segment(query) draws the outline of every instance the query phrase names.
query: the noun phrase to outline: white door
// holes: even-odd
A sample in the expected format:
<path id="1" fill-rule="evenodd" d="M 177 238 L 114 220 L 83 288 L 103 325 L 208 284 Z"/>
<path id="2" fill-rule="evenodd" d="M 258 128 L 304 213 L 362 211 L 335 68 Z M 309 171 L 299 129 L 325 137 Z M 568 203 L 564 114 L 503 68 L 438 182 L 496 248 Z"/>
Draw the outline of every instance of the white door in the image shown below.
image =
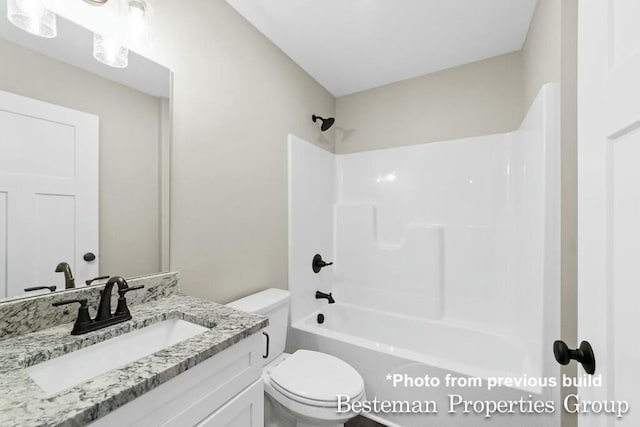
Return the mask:
<path id="1" fill-rule="evenodd" d="M 98 275 L 98 117 L 84 113 L 5 92 L 0 92 L 0 297 L 22 295 L 24 288 L 34 286 L 57 286 L 59 290 L 64 288 L 64 277 L 62 273 L 54 273 L 58 262 L 68 262 L 76 279 L 76 286 L 84 285 L 84 280 Z M 95 254 L 96 260 L 89 263 L 82 258 L 86 252 Z"/>
<path id="2" fill-rule="evenodd" d="M 613 416 L 583 416 L 579 418 L 580 427 L 614 425 L 640 427 L 640 392 L 637 386 L 640 376 L 640 209 L 640 0 L 581 0 L 579 4 L 579 137 L 578 141 L 579 189 L 578 246 L 579 268 L 579 341 L 588 340 L 593 348 L 596 360 L 596 375 L 602 375 L 603 387 L 580 387 L 579 394 L 581 400 L 616 400 L 629 401 L 631 411 L 619 421 Z"/>

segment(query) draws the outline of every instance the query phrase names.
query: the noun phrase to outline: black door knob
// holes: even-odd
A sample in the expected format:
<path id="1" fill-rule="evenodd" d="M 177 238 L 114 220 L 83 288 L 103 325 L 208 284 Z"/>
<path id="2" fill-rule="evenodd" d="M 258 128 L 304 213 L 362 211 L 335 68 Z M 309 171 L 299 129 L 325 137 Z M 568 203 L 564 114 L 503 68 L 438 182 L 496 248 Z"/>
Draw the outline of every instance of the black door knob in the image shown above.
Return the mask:
<path id="1" fill-rule="evenodd" d="M 88 252 L 89 253 L 85 253 L 83 256 L 84 261 L 89 262 L 91 262 L 95 260 L 96 258 L 95 254 Z"/>
<path id="2" fill-rule="evenodd" d="M 589 374 L 593 375 L 596 367 L 595 358 L 591 345 L 586 341 L 582 341 L 578 349 L 572 350 L 561 340 L 554 341 L 553 348 L 554 354 L 556 361 L 562 365 L 567 365 L 571 360 L 575 360 L 579 363 L 581 363 L 585 371 Z"/>
<path id="3" fill-rule="evenodd" d="M 322 260 L 322 258 L 320 254 L 316 254 L 313 258 L 312 263 L 312 268 L 314 273 L 319 273 L 323 267 L 329 266 L 333 264 L 333 262 L 328 263 Z"/>

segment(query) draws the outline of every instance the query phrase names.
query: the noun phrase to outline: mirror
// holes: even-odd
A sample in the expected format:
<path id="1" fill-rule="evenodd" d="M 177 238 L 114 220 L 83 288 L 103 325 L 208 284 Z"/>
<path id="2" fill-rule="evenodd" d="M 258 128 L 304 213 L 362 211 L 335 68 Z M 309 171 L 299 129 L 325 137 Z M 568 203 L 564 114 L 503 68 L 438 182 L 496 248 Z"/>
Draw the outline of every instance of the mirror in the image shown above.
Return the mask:
<path id="1" fill-rule="evenodd" d="M 171 70 L 129 51 L 127 68 L 113 68 L 93 59 L 94 33 L 61 17 L 57 16 L 57 37 L 48 39 L 34 36 L 12 25 L 7 18 L 6 1 L 0 8 L 0 213 L 0 299 L 25 297 L 82 286 L 92 278 L 114 275 L 129 277 L 166 271 L 168 267 L 168 175 L 169 167 Z"/>

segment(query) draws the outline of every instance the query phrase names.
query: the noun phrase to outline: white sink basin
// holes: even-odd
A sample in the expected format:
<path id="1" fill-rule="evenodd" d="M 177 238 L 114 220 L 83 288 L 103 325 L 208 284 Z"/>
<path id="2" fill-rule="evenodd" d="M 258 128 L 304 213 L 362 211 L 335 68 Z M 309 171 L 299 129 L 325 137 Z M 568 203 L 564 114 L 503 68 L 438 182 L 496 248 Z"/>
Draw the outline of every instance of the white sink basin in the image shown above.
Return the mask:
<path id="1" fill-rule="evenodd" d="M 44 362 L 26 369 L 28 374 L 47 394 L 51 395 L 84 382 L 112 370 L 126 365 L 130 363 L 199 334 L 209 329 L 183 320 L 173 319 L 156 323 L 151 325 L 68 354 Z"/>

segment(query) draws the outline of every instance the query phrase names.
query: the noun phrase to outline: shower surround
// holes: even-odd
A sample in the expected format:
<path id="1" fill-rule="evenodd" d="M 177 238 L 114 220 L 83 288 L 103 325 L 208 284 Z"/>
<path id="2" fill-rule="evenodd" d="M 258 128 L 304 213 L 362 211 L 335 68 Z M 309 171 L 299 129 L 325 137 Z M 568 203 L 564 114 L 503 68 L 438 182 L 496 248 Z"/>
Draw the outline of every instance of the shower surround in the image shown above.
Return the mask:
<path id="1" fill-rule="evenodd" d="M 388 372 L 412 372 L 437 376 L 452 375 L 475 377 L 556 377 L 560 374 L 551 354 L 551 344 L 559 335 L 559 204 L 559 88 L 551 83 L 542 88 L 520 128 L 514 132 L 345 155 L 333 155 L 294 136 L 289 136 L 289 287 L 292 297 L 292 326 L 289 343 L 290 348 L 310 348 L 335 354 L 353 364 L 365 377 L 368 398 L 394 399 L 399 395 L 417 399 L 433 398 L 434 390 L 391 390 L 383 379 Z M 527 385 L 486 392 L 485 399 L 532 395 L 541 400 L 558 400 L 559 390 Z M 546 417 L 525 417 L 518 425 L 557 425 L 559 417 L 553 414 Z M 316 274 L 311 270 L 311 261 L 316 252 L 335 264 Z M 439 425 L 473 425 L 479 418 L 438 417 Z M 389 415 L 384 419 L 404 425 L 421 425 L 421 417 Z M 314 298 L 315 291 L 332 292 L 337 304 L 329 307 Z M 513 418 L 492 418 L 493 425 L 513 425 Z M 327 320 L 320 326 L 314 319 L 320 311 Z M 439 390 L 443 400 L 452 390 Z"/>

